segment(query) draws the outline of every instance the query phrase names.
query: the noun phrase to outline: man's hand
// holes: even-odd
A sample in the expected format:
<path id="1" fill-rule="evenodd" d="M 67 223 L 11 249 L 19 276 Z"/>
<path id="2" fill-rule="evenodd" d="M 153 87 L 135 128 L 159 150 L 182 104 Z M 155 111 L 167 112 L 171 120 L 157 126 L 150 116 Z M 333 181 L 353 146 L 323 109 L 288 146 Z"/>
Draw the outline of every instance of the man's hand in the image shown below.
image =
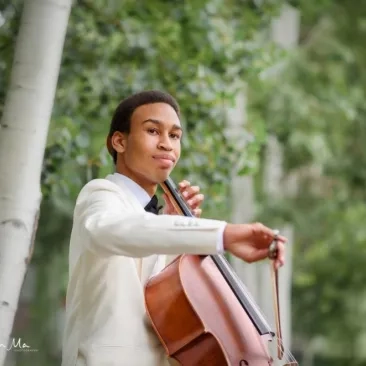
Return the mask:
<path id="1" fill-rule="evenodd" d="M 252 224 L 227 224 L 224 231 L 224 249 L 239 258 L 249 263 L 258 261 L 267 258 L 269 247 L 275 236 L 274 231 L 259 223 Z M 285 258 L 284 254 L 285 250 L 284 243 L 288 240 L 284 237 L 279 235 L 277 238 L 278 242 L 278 255 L 276 260 L 275 258 L 275 265 L 277 269 L 284 264 Z"/>
<path id="2" fill-rule="evenodd" d="M 200 189 L 198 186 L 191 186 L 189 181 L 183 180 L 185 181 L 180 182 L 178 186 L 179 186 L 179 190 L 185 201 L 195 217 L 200 217 L 202 211 L 200 207 L 204 199 L 204 195 L 199 193 Z M 164 208 L 163 213 L 169 215 L 176 215 L 178 214 L 175 209 L 168 196 L 165 193 L 163 196 L 166 204 Z"/>

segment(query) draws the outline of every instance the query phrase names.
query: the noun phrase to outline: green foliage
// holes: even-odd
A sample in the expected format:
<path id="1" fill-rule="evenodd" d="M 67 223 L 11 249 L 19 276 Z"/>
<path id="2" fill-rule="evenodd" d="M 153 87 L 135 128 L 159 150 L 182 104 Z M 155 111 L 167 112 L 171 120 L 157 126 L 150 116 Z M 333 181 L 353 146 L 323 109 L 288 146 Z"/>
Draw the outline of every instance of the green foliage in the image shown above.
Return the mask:
<path id="1" fill-rule="evenodd" d="M 300 47 L 289 54 L 286 65 L 278 76 L 263 83 L 252 96 L 251 112 L 259 114 L 266 121 L 268 130 L 276 134 L 284 147 L 285 167 L 287 174 L 301 171 L 301 177 L 307 176 L 310 183 L 302 178 L 297 195 L 279 202 L 270 197 L 262 199 L 261 216 L 273 221 L 274 216 L 278 222 L 291 222 L 295 228 L 294 258 L 293 315 L 293 324 L 295 332 L 309 339 L 319 335 L 333 341 L 332 347 L 352 358 L 361 353 L 357 341 L 365 331 L 364 323 L 359 321 L 365 316 L 365 295 L 363 285 L 366 279 L 364 269 L 366 246 L 366 239 L 363 221 L 365 216 L 366 154 L 364 144 L 366 131 L 365 118 L 365 78 L 364 67 L 366 54 L 362 45 L 365 31 L 366 7 L 362 1 L 326 1 L 319 2 L 295 1 L 303 15 Z M 318 171 L 315 175 L 310 174 L 313 167 Z"/>
<path id="2" fill-rule="evenodd" d="M 186 135 L 183 142 L 183 156 L 173 178 L 178 181 L 184 177 L 200 185 L 208 198 L 204 215 L 222 218 L 229 212 L 226 201 L 230 173 L 233 168 L 245 174 L 257 168 L 259 149 L 265 138 L 264 120 L 254 120 L 242 130 L 242 139 L 248 142 L 246 149 L 229 141 L 225 133 L 226 123 L 226 111 L 244 80 L 254 85 L 258 73 L 274 62 L 279 56 L 276 48 L 269 42 L 264 31 L 281 3 L 264 2 L 259 6 L 252 0 L 218 0 L 176 1 L 157 0 L 144 2 L 124 1 L 122 6 L 120 1 L 78 0 L 72 10 L 64 50 L 57 92 L 44 160 L 42 176 L 42 189 L 44 197 L 33 263 L 39 265 L 39 282 L 42 287 L 56 257 L 65 257 L 65 247 L 70 230 L 72 211 L 75 199 L 82 185 L 93 178 L 106 175 L 114 168 L 104 145 L 112 113 L 121 99 L 136 91 L 155 88 L 167 91 L 174 95 L 180 103 Z M 7 12 L 6 23 L 1 27 L 0 44 L 6 46 L 7 53 L 0 56 L 0 111 L 3 106 L 14 48 L 15 35 L 18 30 L 21 6 Z M 42 314 L 37 310 L 49 305 L 49 296 L 39 291 L 35 305 L 34 323 L 38 324 Z M 65 280 L 61 276 L 58 281 L 52 281 L 53 293 L 56 297 L 65 290 Z M 42 326 L 37 342 L 47 344 L 47 329 Z M 53 361 L 45 354 L 35 363 L 48 365 Z"/>
<path id="3" fill-rule="evenodd" d="M 298 209 L 301 213 L 295 223 L 297 231 L 296 250 L 294 298 L 300 300 L 294 302 L 294 310 L 295 328 L 299 334 L 313 337 L 317 336 L 326 336 L 330 339 L 345 342 L 345 336 L 354 343 L 356 338 L 365 331 L 364 324 L 358 320 L 365 316 L 365 293 L 364 289 L 365 275 L 364 271 L 366 234 L 363 223 L 366 210 L 362 203 L 350 205 L 335 198 L 331 201 L 307 198 L 307 203 L 297 201 Z"/>
<path id="4" fill-rule="evenodd" d="M 275 64 L 282 55 L 269 41 L 265 29 L 278 10 L 281 2 L 261 2 L 240 0 L 154 1 L 144 2 L 124 1 L 122 7 L 119 1 L 79 0 L 72 9 L 42 175 L 42 189 L 45 196 L 33 263 L 48 263 L 58 255 L 62 258 L 69 233 L 74 200 L 82 185 L 92 178 L 106 175 L 113 167 L 104 145 L 112 113 L 119 101 L 131 93 L 144 89 L 156 88 L 171 92 L 180 102 L 186 134 L 183 144 L 183 157 L 173 176 L 175 180 L 186 178 L 200 185 L 208 198 L 204 216 L 227 218 L 230 210 L 226 203 L 231 169 L 235 169 L 243 174 L 255 172 L 263 160 L 260 152 L 268 131 L 276 134 L 283 146 L 286 172 L 291 173 L 315 164 L 322 173 L 310 182 L 301 181 L 298 195 L 281 201 L 273 197 L 262 197 L 259 215 L 263 221 L 277 225 L 289 221 L 295 225 L 293 306 L 294 330 L 306 339 L 322 336 L 335 342 L 339 350 L 347 349 L 350 360 L 355 356 L 358 336 L 365 331 L 362 321 L 364 317 L 363 263 L 366 246 L 366 234 L 363 223 L 365 215 L 366 151 L 363 145 L 366 135 L 364 100 L 366 89 L 364 38 L 366 30 L 366 5 L 360 0 L 349 2 L 343 0 L 291 1 L 301 12 L 300 48 L 287 52 L 286 63 L 278 77 L 263 79 L 262 71 Z M 22 4 L 20 0 L 0 10 L 7 21 L 0 28 L 0 112 L 3 107 Z M 249 121 L 234 144 L 225 133 L 227 107 L 231 105 L 244 79 L 249 85 Z M 62 276 L 55 284 L 56 297 L 65 290 L 65 280 Z M 39 277 L 44 280 L 48 272 L 41 265 Z M 46 340 L 48 332 L 42 328 L 40 342 Z M 50 300 L 43 294 L 43 304 Z M 246 141 L 245 148 L 237 141 Z M 38 321 L 43 314 L 35 313 Z"/>
<path id="5" fill-rule="evenodd" d="M 6 93 L 6 86 L 8 85 L 14 49 L 14 44 L 18 29 L 21 11 L 21 0 L 15 0 L 11 3 L 2 5 L 0 2 L 0 117 L 3 113 L 3 109 Z"/>
<path id="6" fill-rule="evenodd" d="M 119 100 L 136 91 L 154 88 L 165 90 L 173 94 L 180 102 L 186 134 L 183 144 L 183 157 L 175 174 L 178 179 L 185 177 L 200 184 L 210 197 L 220 197 L 224 191 L 230 170 L 238 162 L 237 155 L 242 152 L 225 137 L 225 109 L 231 104 L 239 85 L 238 80 L 249 79 L 269 64 L 275 56 L 273 47 L 258 33 L 268 23 L 277 8 L 269 5 L 253 9 L 253 4 L 241 1 L 212 1 L 178 2 L 172 7 L 165 1 L 146 2 L 143 6 L 127 1 L 122 8 L 117 2 L 105 6 L 104 2 L 79 1 L 72 11 L 66 42 L 49 144 L 55 144 L 64 151 L 63 169 L 60 169 L 60 162 L 53 159 L 52 149 L 47 151 L 46 157 L 57 166 L 58 174 L 51 179 L 45 176 L 45 182 L 61 181 L 59 175 L 67 172 L 75 171 L 75 190 L 70 194 L 73 198 L 85 179 L 96 176 L 85 172 L 93 165 L 96 174 L 102 175 L 111 169 L 111 162 L 103 147 L 112 113 Z M 248 170 L 256 158 L 259 143 L 255 132 L 243 130 L 243 134 L 251 133 L 252 144 L 238 170 Z M 83 142 L 83 146 L 76 146 L 77 138 Z M 212 208 L 220 202 L 213 199 Z"/>
<path id="7" fill-rule="evenodd" d="M 131 93 L 144 89 L 157 88 L 173 93 L 181 105 L 185 134 L 182 159 L 172 178 L 178 181 L 183 178 L 199 183 L 207 198 L 205 217 L 227 218 L 230 211 L 226 201 L 232 168 L 243 174 L 254 173 L 263 159 L 260 153 L 268 131 L 277 135 L 284 149 L 286 172 L 307 171 L 309 166 L 318 166 L 320 175 L 301 182 L 297 196 L 280 201 L 275 197 L 260 197 L 259 217 L 263 220 L 276 226 L 289 221 L 295 226 L 293 306 L 294 331 L 308 340 L 316 336 L 326 337 L 352 360 L 357 353 L 357 338 L 365 331 L 363 323 L 365 305 L 363 285 L 366 276 L 363 270 L 366 250 L 366 234 L 363 223 L 365 215 L 366 151 L 363 146 L 366 135 L 365 116 L 365 53 L 363 43 L 366 30 L 366 6 L 359 0 L 350 2 L 325 0 L 316 1 L 292 0 L 293 5 L 300 9 L 302 22 L 299 48 L 286 54 L 286 63 L 278 76 L 264 80 L 262 71 L 275 64 L 282 55 L 268 40 L 265 29 L 281 4 L 255 6 L 256 2 L 240 0 L 154 1 L 140 3 L 125 1 L 122 7 L 118 1 L 76 1 L 71 14 L 42 176 L 42 189 L 45 196 L 33 263 L 47 263 L 57 256 L 63 257 L 69 233 L 74 200 L 82 185 L 92 178 L 106 175 L 113 167 L 104 145 L 112 113 L 119 101 Z M 20 1 L 6 7 L 6 22 L 0 29 L 0 112 L 3 106 L 21 7 Z M 249 84 L 249 121 L 234 143 L 225 135 L 227 106 L 231 106 L 243 80 Z M 59 278 L 55 291 L 58 297 L 65 289 L 65 278 Z M 39 341 L 46 340 L 48 332 L 43 329 Z M 41 268 L 40 276 L 43 280 L 46 272 Z M 246 141 L 245 148 L 237 141 Z M 50 301 L 45 294 L 42 302 Z M 43 315 L 36 313 L 37 320 Z"/>

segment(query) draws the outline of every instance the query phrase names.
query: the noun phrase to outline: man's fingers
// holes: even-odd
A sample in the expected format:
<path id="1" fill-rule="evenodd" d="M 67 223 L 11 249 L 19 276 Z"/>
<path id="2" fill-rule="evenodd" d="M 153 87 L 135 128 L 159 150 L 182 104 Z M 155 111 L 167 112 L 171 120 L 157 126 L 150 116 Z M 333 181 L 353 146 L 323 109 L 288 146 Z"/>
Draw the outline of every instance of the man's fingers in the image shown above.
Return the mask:
<path id="1" fill-rule="evenodd" d="M 288 241 L 286 237 L 280 235 L 277 237 L 278 241 L 285 243 Z"/>
<path id="2" fill-rule="evenodd" d="M 189 199 L 193 197 L 198 194 L 200 190 L 199 186 L 189 186 L 183 190 L 182 194 L 185 199 Z"/>
<path id="3" fill-rule="evenodd" d="M 287 238 L 281 235 L 276 234 L 276 231 L 264 226 L 263 225 L 261 229 L 263 233 L 268 239 L 269 240 L 269 244 L 275 239 L 279 242 L 287 243 Z"/>
<path id="4" fill-rule="evenodd" d="M 275 231 L 267 227 L 261 223 L 256 223 L 254 224 L 253 225 L 253 231 L 256 233 L 262 233 L 262 235 L 266 235 L 271 238 L 273 239 L 275 236 Z"/>
<path id="5" fill-rule="evenodd" d="M 196 217 L 200 217 L 201 216 L 202 210 L 197 208 L 198 209 L 194 209 L 193 212 L 194 216 Z"/>
<path id="6" fill-rule="evenodd" d="M 277 260 L 283 265 L 285 261 L 285 248 L 284 243 L 280 242 L 277 243 L 277 247 L 278 253 Z"/>
<path id="7" fill-rule="evenodd" d="M 183 190 L 187 187 L 190 186 L 190 182 L 186 180 L 181 181 L 178 185 L 179 185 L 179 189 L 182 191 Z"/>
<path id="8" fill-rule="evenodd" d="M 187 204 L 191 207 L 189 208 L 194 209 L 196 208 L 202 203 L 204 199 L 204 195 L 203 194 L 199 194 L 195 196 L 187 201 Z"/>
<path id="9" fill-rule="evenodd" d="M 261 223 L 258 222 L 253 224 L 253 231 L 257 233 L 261 233 L 264 235 L 268 236 L 268 237 L 271 241 L 276 238 L 279 241 L 283 242 L 287 242 L 287 238 L 281 235 L 278 235 L 278 230 L 274 230 L 266 226 Z"/>

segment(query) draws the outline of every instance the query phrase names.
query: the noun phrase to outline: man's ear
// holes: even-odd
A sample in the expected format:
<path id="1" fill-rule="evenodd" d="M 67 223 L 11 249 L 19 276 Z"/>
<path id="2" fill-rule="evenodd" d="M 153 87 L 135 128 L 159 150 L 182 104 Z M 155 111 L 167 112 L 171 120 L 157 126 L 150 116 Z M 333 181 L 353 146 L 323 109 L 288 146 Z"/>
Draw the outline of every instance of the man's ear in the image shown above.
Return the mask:
<path id="1" fill-rule="evenodd" d="M 116 152 L 118 153 L 122 153 L 126 150 L 127 144 L 127 134 L 117 131 L 112 135 L 110 142 L 111 140 L 111 145 Z"/>

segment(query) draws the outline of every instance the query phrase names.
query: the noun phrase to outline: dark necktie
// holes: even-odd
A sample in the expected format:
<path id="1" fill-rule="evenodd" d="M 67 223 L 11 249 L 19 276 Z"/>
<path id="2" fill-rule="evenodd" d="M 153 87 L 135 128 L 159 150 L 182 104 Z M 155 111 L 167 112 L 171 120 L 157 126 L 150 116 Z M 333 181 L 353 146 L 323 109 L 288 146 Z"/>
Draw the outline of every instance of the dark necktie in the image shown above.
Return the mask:
<path id="1" fill-rule="evenodd" d="M 162 206 L 158 206 L 158 200 L 155 194 L 151 199 L 149 203 L 144 207 L 145 211 L 150 212 L 154 214 L 158 214 L 159 210 L 163 207 Z"/>

